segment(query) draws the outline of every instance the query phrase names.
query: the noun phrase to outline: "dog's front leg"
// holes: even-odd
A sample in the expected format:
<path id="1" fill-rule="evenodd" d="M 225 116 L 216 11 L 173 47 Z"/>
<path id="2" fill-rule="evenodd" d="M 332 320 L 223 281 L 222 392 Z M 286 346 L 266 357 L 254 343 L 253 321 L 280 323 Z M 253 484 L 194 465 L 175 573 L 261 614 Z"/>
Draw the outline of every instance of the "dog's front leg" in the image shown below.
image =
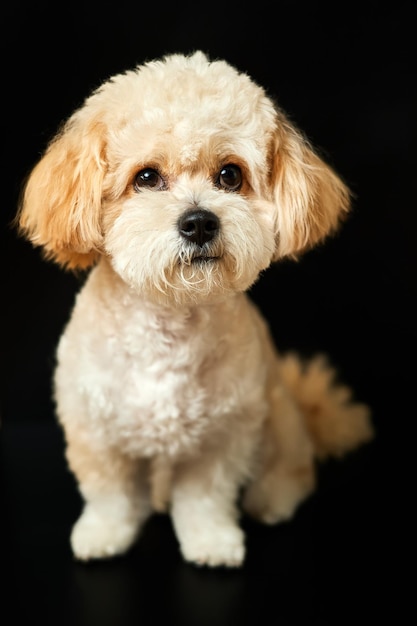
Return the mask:
<path id="1" fill-rule="evenodd" d="M 200 458 L 181 464 L 174 473 L 172 489 L 172 506 L 171 511 L 174 526 L 183 556 L 187 561 L 200 565 L 237 567 L 243 562 L 245 551 L 243 532 L 238 524 L 238 513 L 236 503 L 240 482 L 238 468 L 231 462 L 230 457 L 224 450 L 215 452 L 212 450 L 208 453 L 202 454 Z"/>
<path id="2" fill-rule="evenodd" d="M 67 456 L 70 466 L 78 481 L 79 488 L 85 502 L 83 511 L 73 528 L 71 536 L 71 543 L 74 555 L 79 559 L 84 560 L 111 557 L 126 552 L 132 545 L 136 539 L 144 522 L 151 512 L 147 470 L 144 461 L 137 461 L 123 455 L 116 449 L 96 449 L 87 443 L 88 439 L 82 438 L 78 432 L 76 436 L 68 437 Z"/>

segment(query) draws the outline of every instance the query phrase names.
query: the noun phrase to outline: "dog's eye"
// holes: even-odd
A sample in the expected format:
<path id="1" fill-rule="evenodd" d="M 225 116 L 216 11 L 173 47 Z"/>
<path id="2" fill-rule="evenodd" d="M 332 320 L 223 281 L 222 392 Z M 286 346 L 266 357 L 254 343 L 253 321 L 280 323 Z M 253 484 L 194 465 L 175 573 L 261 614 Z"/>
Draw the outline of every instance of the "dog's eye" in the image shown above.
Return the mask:
<path id="1" fill-rule="evenodd" d="M 237 165 L 229 164 L 222 167 L 219 173 L 215 184 L 219 187 L 229 191 L 235 191 L 239 190 L 242 184 L 242 174 L 240 169 Z"/>
<path id="2" fill-rule="evenodd" d="M 166 184 L 164 180 L 157 170 L 150 168 L 145 168 L 138 172 L 134 180 L 134 187 L 137 191 L 144 188 L 155 190 L 161 190 L 166 188 Z"/>

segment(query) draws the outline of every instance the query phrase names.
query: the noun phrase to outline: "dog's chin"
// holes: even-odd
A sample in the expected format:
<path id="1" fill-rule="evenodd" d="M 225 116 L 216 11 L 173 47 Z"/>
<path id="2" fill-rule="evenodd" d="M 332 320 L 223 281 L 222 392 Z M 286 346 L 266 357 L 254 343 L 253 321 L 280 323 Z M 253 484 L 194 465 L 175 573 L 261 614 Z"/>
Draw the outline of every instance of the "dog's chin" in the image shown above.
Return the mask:
<path id="1" fill-rule="evenodd" d="M 246 291 L 257 278 L 259 272 L 252 267 L 252 271 L 237 272 L 235 264 L 228 258 L 224 256 L 213 256 L 206 254 L 195 254 L 185 260 L 178 260 L 174 265 L 145 276 L 141 273 L 127 273 L 113 266 L 124 281 L 143 299 L 152 304 L 167 307 L 188 307 L 218 302 L 238 292 Z"/>
<path id="2" fill-rule="evenodd" d="M 216 301 L 222 299 L 239 290 L 233 275 L 229 273 L 222 258 L 212 256 L 196 254 L 186 262 L 179 262 L 177 266 L 165 272 L 163 280 L 153 282 L 147 290 L 148 297 L 166 306 L 194 306 Z"/>

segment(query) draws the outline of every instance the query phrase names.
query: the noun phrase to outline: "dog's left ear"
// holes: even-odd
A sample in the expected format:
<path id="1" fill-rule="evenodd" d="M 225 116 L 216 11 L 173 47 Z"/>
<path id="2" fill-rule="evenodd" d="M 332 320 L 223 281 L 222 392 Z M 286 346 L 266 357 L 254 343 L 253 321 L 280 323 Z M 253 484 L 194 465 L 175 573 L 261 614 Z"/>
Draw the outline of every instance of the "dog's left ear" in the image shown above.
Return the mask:
<path id="1" fill-rule="evenodd" d="M 328 235 L 336 231 L 341 221 L 347 214 L 350 209 L 350 191 L 335 171 L 318 156 L 301 132 L 296 129 L 282 113 L 277 112 L 277 125 L 272 144 L 271 157 L 271 175 L 272 195 L 275 211 L 276 248 L 273 261 L 286 256 L 297 258 L 300 254 L 314 246 Z"/>

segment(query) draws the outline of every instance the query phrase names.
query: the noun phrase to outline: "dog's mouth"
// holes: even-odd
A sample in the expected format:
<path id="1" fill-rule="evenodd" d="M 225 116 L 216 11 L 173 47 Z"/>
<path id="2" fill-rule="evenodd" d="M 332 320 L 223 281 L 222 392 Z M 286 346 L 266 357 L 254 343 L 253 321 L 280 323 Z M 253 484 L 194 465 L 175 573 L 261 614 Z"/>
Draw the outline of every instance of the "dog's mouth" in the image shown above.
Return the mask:
<path id="1" fill-rule="evenodd" d="M 222 256 L 222 252 L 219 248 L 219 246 L 195 246 L 191 248 L 189 247 L 182 250 L 179 255 L 179 261 L 181 265 L 190 266 L 200 266 L 200 267 L 213 265 L 221 260 Z"/>
<path id="2" fill-rule="evenodd" d="M 199 255 L 195 255 L 190 259 L 191 264 L 200 264 L 213 263 L 219 260 L 220 258 L 219 256 Z"/>

